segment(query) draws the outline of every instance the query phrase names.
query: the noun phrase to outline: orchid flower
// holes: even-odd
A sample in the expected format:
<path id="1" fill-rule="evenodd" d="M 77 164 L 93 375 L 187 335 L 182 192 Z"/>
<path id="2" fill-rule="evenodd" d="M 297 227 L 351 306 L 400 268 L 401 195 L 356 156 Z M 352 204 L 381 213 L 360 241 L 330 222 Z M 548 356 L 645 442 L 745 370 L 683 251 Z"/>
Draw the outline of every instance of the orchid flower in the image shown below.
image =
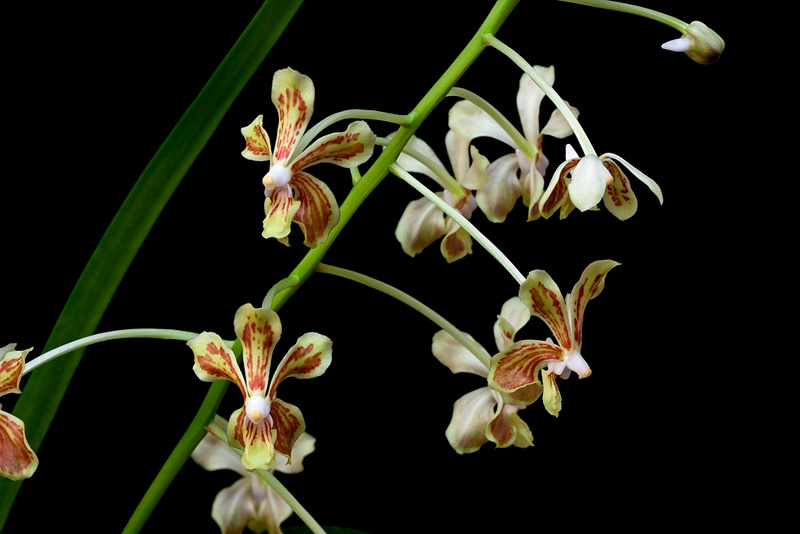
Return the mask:
<path id="1" fill-rule="evenodd" d="M 522 126 L 524 137 L 495 109 L 491 114 L 471 101 L 462 100 L 455 104 L 449 113 L 449 127 L 471 142 L 476 137 L 491 137 L 508 145 L 515 151 L 493 161 L 486 171 L 489 178 L 488 184 L 477 192 L 476 201 L 487 217 L 494 222 L 503 222 L 520 196 L 528 209 L 528 221 L 539 218 L 537 202 L 544 188 L 544 176 L 549 162 L 542 150 L 542 143 L 545 135 L 563 139 L 574 132 L 560 110 L 554 110 L 546 125 L 540 130 L 540 106 L 545 94 L 528 75 L 523 75 L 520 80 L 517 98 L 517 106 Z M 554 67 L 535 66 L 535 68 L 551 86 L 555 80 Z M 578 116 L 578 109 L 571 108 L 574 114 Z"/>
<path id="2" fill-rule="evenodd" d="M 273 350 L 281 335 L 282 327 L 278 315 L 269 308 L 255 308 L 250 304 L 244 304 L 236 313 L 234 321 L 235 333 L 243 348 L 244 378 L 236 361 L 234 354 L 217 334 L 205 331 L 187 342 L 195 357 L 194 371 L 202 381 L 229 380 L 238 386 L 243 396 L 244 406 L 233 413 L 229 420 L 227 430 L 229 444 L 243 450 L 242 463 L 247 470 L 267 469 L 273 465 L 275 451 L 291 460 L 292 446 L 305 429 L 305 421 L 298 408 L 275 397 L 277 386 L 287 377 L 311 378 L 321 375 L 331 363 L 331 340 L 317 333 L 308 333 L 301 336 L 279 364 L 269 384 L 268 377 Z"/>
<path id="3" fill-rule="evenodd" d="M 589 265 L 571 291 L 564 299 L 557 285 L 545 271 L 539 270 L 532 271 L 520 288 L 519 297 L 531 314 L 543 320 L 556 338 L 558 345 L 549 338 L 545 341 L 527 340 L 512 343 L 492 358 L 488 379 L 491 388 L 501 393 L 506 402 L 517 402 L 514 396 L 519 396 L 519 392 L 531 387 L 543 387 L 542 400 L 548 412 L 557 416 L 561 408 L 561 397 L 555 380 L 558 376 L 566 380 L 573 371 L 581 378 L 589 377 L 591 370 L 581 354 L 583 317 L 587 302 L 602 292 L 607 273 L 619 263 L 610 260 L 600 260 Z M 537 378 L 541 368 L 542 382 Z"/>
<path id="4" fill-rule="evenodd" d="M 23 421 L 7 412 L 0 410 L 0 476 L 14 480 L 20 480 L 31 477 L 38 467 L 38 458 L 31 448 L 26 438 Z M 32 349 L 21 351 L 14 350 L 16 344 L 9 344 L 0 348 L 0 396 L 10 393 L 21 393 L 19 386 L 25 366 L 25 358 Z"/>
<path id="5" fill-rule="evenodd" d="M 228 444 L 224 434 L 208 433 L 192 452 L 192 457 L 200 466 L 210 471 L 225 469 L 231 470 L 242 476 L 237 482 L 219 492 L 213 502 L 211 515 L 223 534 L 241 534 L 246 527 L 255 532 L 266 532 L 270 534 L 281 534 L 280 524 L 292 515 L 292 511 L 288 504 L 268 485 L 256 474 L 249 472 L 243 468 L 240 457 Z M 304 433 L 299 436 L 292 449 L 291 455 L 293 462 L 289 465 L 282 456 L 277 458 L 270 470 L 286 473 L 298 473 L 303 470 L 302 459 L 314 451 L 315 439 L 311 435 Z"/>
<path id="6" fill-rule="evenodd" d="M 421 198 L 408 204 L 401 217 L 395 232 L 396 237 L 407 254 L 413 257 L 435 241 L 444 236 L 440 248 L 442 254 L 449 264 L 472 252 L 472 239 L 468 232 L 447 216 L 429 200 Z M 485 171 L 489 164 L 488 159 L 481 155 L 474 146 L 470 146 L 469 141 L 449 130 L 445 138 L 445 144 L 457 184 L 449 184 L 453 190 L 446 189 L 440 194 L 447 203 L 459 211 L 465 218 L 469 219 L 477 206 L 472 190 L 478 190 L 489 182 Z M 409 172 L 419 172 L 441 182 L 435 171 L 410 155 L 403 153 L 397 158 L 397 163 Z M 422 155 L 440 168 L 445 168 L 429 145 L 414 135 L 407 145 L 407 149 Z"/>
<path id="7" fill-rule="evenodd" d="M 656 195 L 662 205 L 663 197 L 660 187 L 652 180 L 625 160 L 615 154 L 607 153 L 600 156 L 589 154 L 581 158 L 571 146 L 566 146 L 566 159 L 555 172 L 547 189 L 539 200 L 539 210 L 544 218 L 549 218 L 557 209 L 561 207 L 561 218 L 565 217 L 576 207 L 581 211 L 592 209 L 602 200 L 607 209 L 620 220 L 626 220 L 636 212 L 638 203 L 631 187 L 630 181 L 617 162 L 624 165 Z M 571 179 L 566 178 L 571 174 Z"/>
<path id="8" fill-rule="evenodd" d="M 305 236 L 305 244 L 312 248 L 326 240 L 330 231 L 339 221 L 339 209 L 335 197 L 325 184 L 306 172 L 306 168 L 319 163 L 331 163 L 348 168 L 359 165 L 371 157 L 376 137 L 364 121 L 352 122 L 345 132 L 334 133 L 321 137 L 296 156 L 294 153 L 312 115 L 315 97 L 315 90 L 311 79 L 289 68 L 275 72 L 272 87 L 272 100 L 278 112 L 279 120 L 274 152 L 271 148 L 269 137 L 263 127 L 263 115 L 259 115 L 250 125 L 241 129 L 246 141 L 246 148 L 242 153 L 245 158 L 256 161 L 270 161 L 270 168 L 262 181 L 265 187 L 265 216 L 262 237 L 274 237 L 287 246 L 291 222 L 297 222 Z"/>
<path id="9" fill-rule="evenodd" d="M 454 450 L 460 454 L 473 452 L 489 441 L 494 442 L 499 449 L 513 445 L 522 448 L 533 446 L 533 437 L 529 427 L 519 416 L 518 411 L 525 407 L 519 403 L 515 405 L 505 402 L 502 396 L 488 387 L 481 387 L 461 397 L 455 402 L 451 421 L 445 432 L 447 439 Z M 442 330 L 434 334 L 432 349 L 434 356 L 454 373 L 465 372 L 487 378 L 489 370 L 470 352 L 446 331 Z M 495 339 L 499 351 L 513 343 L 514 333 L 528 322 L 531 314 L 516 296 L 504 304 L 494 328 Z M 525 391 L 531 403 L 541 394 L 541 387 L 533 386 Z"/>

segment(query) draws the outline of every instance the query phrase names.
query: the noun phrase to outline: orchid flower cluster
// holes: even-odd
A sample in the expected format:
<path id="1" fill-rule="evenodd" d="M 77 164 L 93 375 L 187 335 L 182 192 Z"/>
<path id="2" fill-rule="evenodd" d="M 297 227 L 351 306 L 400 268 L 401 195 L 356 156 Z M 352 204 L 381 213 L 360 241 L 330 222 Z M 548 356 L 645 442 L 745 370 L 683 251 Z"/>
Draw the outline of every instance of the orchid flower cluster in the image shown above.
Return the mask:
<path id="1" fill-rule="evenodd" d="M 478 209 L 488 224 L 509 224 L 508 215 L 522 203 L 530 225 L 559 213 L 560 220 L 577 212 L 605 209 L 618 220 L 629 220 L 639 208 L 634 186 L 644 185 L 663 204 L 663 192 L 655 181 L 614 152 L 597 155 L 578 119 L 580 103 L 566 103 L 555 90 L 555 66 L 530 64 L 494 35 L 505 17 L 494 13 L 484 34 L 464 52 L 475 55 L 488 45 L 504 54 L 522 70 L 515 92 L 518 117 L 508 118 L 481 96 L 465 88 L 450 85 L 443 97 L 425 100 L 423 108 L 427 113 L 441 100 L 449 104 L 447 132 L 441 144 L 416 133 L 422 111 L 401 115 L 353 109 L 330 117 L 310 128 L 316 97 L 312 78 L 289 67 L 275 72 L 270 93 L 278 121 L 261 114 L 241 130 L 244 140 L 243 158 L 262 164 L 261 184 L 264 192 L 262 238 L 291 245 L 293 224 L 299 226 L 308 254 L 297 270 L 275 284 L 259 306 L 244 304 L 233 314 L 235 340 L 227 341 L 214 332 L 128 330 L 97 334 L 62 345 L 25 364 L 32 349 L 17 351 L 12 343 L 0 349 L 0 395 L 19 392 L 23 375 L 67 353 L 97 342 L 136 337 L 154 337 L 185 341 L 194 357 L 194 373 L 201 381 L 234 384 L 241 395 L 241 406 L 225 418 L 214 412 L 194 435 L 192 459 L 207 470 L 229 469 L 242 476 L 234 485 L 221 490 L 208 511 L 223 533 L 281 532 L 281 523 L 296 512 L 313 532 L 325 532 L 274 475 L 301 472 L 304 457 L 316 448 L 317 439 L 307 433 L 302 409 L 276 396 L 278 387 L 286 378 L 308 379 L 322 376 L 332 363 L 332 339 L 316 331 L 302 334 L 275 366 L 272 355 L 284 331 L 277 310 L 314 271 L 341 276 L 386 293 L 426 315 L 440 328 L 432 337 L 432 356 L 454 373 L 477 374 L 476 388 L 454 401 L 450 423 L 442 432 L 456 454 L 471 454 L 491 442 L 497 448 L 534 446 L 533 432 L 521 415 L 526 408 L 540 405 L 555 417 L 563 410 L 558 380 L 589 377 L 592 371 L 583 351 L 583 326 L 587 303 L 602 293 L 609 272 L 620 264 L 607 258 L 590 262 L 570 291 L 565 295 L 548 272 L 534 268 L 525 276 L 471 222 Z M 389 171 L 423 194 L 402 210 L 393 232 L 401 250 L 412 258 L 437 242 L 445 263 L 465 262 L 477 243 L 488 250 L 514 279 L 516 291 L 509 291 L 491 331 L 494 343 L 488 349 L 412 296 L 369 277 L 320 262 L 355 208 Z M 25 434 L 25 423 L 12 414 L 0 410 L 0 475 L 13 481 L 30 478 L 40 463 Z M 663 45 L 704 64 L 715 62 L 725 44 L 702 22 L 683 26 L 681 38 Z M 354 188 L 342 206 L 326 182 L 345 179 L 326 167 L 310 168 L 325 163 L 349 169 Z M 516 339 L 535 318 L 543 322 L 553 338 Z M 321 135 L 322 130 L 339 120 L 352 120 L 342 131 Z M 591 350 L 592 357 L 612 357 L 600 338 Z M 552 139 L 570 140 L 561 155 L 550 147 Z M 495 159 L 487 156 L 496 141 L 508 151 Z M 541 104 L 548 98 L 556 108 L 547 118 L 541 115 Z M 359 168 L 377 156 L 377 160 L 364 176 Z M 217 406 L 225 390 L 211 388 Z M 433 181 L 433 190 L 422 184 L 414 175 Z M 511 10 L 515 2 L 500 2 L 500 9 Z M 603 7 L 610 2 L 578 2 Z M 386 130 L 383 138 L 373 132 L 380 127 Z M 320 447 L 330 437 L 319 436 Z"/>

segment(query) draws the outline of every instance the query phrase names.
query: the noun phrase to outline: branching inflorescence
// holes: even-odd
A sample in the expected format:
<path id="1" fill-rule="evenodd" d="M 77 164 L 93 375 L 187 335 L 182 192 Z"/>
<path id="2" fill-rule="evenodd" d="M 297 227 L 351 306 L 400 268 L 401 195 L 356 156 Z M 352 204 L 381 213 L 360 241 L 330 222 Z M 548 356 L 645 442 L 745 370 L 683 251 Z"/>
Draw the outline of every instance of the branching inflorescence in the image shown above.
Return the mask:
<path id="1" fill-rule="evenodd" d="M 245 140 L 244 158 L 270 165 L 259 177 L 265 195 L 262 237 L 289 245 L 293 222 L 301 228 L 309 254 L 288 277 L 279 280 L 258 308 L 246 303 L 234 315 L 235 340 L 225 341 L 216 333 L 152 329 L 122 330 L 85 337 L 42 354 L 25 365 L 31 350 L 17 351 L 12 343 L 0 349 L 0 395 L 19 392 L 23 375 L 67 353 L 97 342 L 144 337 L 184 341 L 194 355 L 194 373 L 205 382 L 228 381 L 238 386 L 244 404 L 226 419 L 199 417 L 174 463 L 191 456 L 207 470 L 231 469 L 243 478 L 220 492 L 211 513 L 223 532 L 241 532 L 246 526 L 257 531 L 280 532 L 280 524 L 295 511 L 315 533 L 325 531 L 274 476 L 275 471 L 289 473 L 301 471 L 303 457 L 328 438 L 309 436 L 301 409 L 276 397 L 276 388 L 286 377 L 313 378 L 325 372 L 332 360 L 332 340 L 316 331 L 302 335 L 272 371 L 272 352 L 283 331 L 277 310 L 314 271 L 339 276 L 385 293 L 414 308 L 441 328 L 432 338 L 432 355 L 453 372 L 478 375 L 477 388 L 454 402 L 451 422 L 443 431 L 452 449 L 460 454 L 473 453 L 491 441 L 497 448 L 533 446 L 533 433 L 519 412 L 539 403 L 554 417 L 563 409 L 556 378 L 589 377 L 592 371 L 582 352 L 584 315 L 587 303 L 603 291 L 607 275 L 619 263 L 605 259 L 590 262 L 570 292 L 564 296 L 548 272 L 534 268 L 526 277 L 471 219 L 478 209 L 489 223 L 510 225 L 509 215 L 521 199 L 530 225 L 559 211 L 562 219 L 574 212 L 596 211 L 601 203 L 616 219 L 629 219 L 639 207 L 624 167 L 664 202 L 662 191 L 655 181 L 614 153 L 597 154 L 578 120 L 578 109 L 555 92 L 555 67 L 531 64 L 495 35 L 517 2 L 500 0 L 458 60 L 414 110 L 405 116 L 372 110 L 346 110 L 325 119 L 309 130 L 316 94 L 310 77 L 289 67 L 275 72 L 270 93 L 278 118 L 261 114 L 241 130 Z M 390 171 L 423 195 L 407 205 L 394 229 L 399 251 L 414 257 L 436 242 L 446 263 L 467 262 L 476 242 L 486 249 L 513 278 L 518 295 L 510 294 L 495 321 L 491 350 L 420 301 L 395 287 L 359 273 L 320 263 L 321 259 L 356 208 Z M 479 94 L 454 84 L 485 46 L 507 57 L 521 72 L 516 92 L 517 118 L 509 119 Z M 571 2 L 632 13 L 666 23 L 681 32 L 681 37 L 664 45 L 665 49 L 684 52 L 697 63 L 715 63 L 725 46 L 719 36 L 699 21 L 688 24 L 652 11 L 612 2 L 567 0 Z M 26 438 L 24 422 L 9 413 L 0 410 L 0 475 L 15 481 L 33 476 L 40 461 Z M 342 170 L 319 167 L 313 177 L 307 170 L 322 162 L 350 169 L 354 184 L 343 209 L 325 181 Z M 438 142 L 415 133 L 435 105 L 449 105 L 447 135 Z M 518 332 L 533 319 L 541 320 L 556 338 L 517 340 Z M 550 138 L 567 139 L 574 135 L 583 157 L 569 144 L 563 160 L 548 149 Z M 136 531 L 158 499 L 144 499 L 128 531 Z M 208 398 L 214 413 L 225 390 L 214 385 Z M 486 156 L 492 142 L 500 142 L 509 152 L 493 159 Z M 341 120 L 353 120 L 343 131 L 322 135 L 322 130 Z M 556 108 L 546 121 L 540 115 L 540 104 L 548 98 Z M 277 126 L 273 145 L 264 122 Z M 435 182 L 432 189 L 413 175 Z M 379 155 L 365 174 L 359 170 Z M 262 273 L 280 279 L 284 273 Z M 158 482 L 169 485 L 169 474 Z M 608 353 L 594 347 L 591 354 Z M 373 133 L 384 127 L 383 138 Z"/>

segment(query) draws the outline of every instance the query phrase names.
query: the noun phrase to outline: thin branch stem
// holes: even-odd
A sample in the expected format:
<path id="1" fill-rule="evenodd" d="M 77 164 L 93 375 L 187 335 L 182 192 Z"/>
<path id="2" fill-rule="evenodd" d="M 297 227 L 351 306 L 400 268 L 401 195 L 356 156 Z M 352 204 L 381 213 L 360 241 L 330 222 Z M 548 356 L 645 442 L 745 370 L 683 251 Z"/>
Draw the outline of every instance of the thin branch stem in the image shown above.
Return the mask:
<path id="1" fill-rule="evenodd" d="M 679 19 L 651 9 L 635 5 L 612 1 L 604 0 L 559 0 L 563 2 L 576 4 L 631 14 L 657 21 L 669 26 L 683 33 L 689 25 L 687 23 Z"/>
<path id="2" fill-rule="evenodd" d="M 196 333 L 178 330 L 158 329 L 123 329 L 96 334 L 79 339 L 46 352 L 26 364 L 22 376 L 26 375 L 38 367 L 71 352 L 100 342 L 113 340 L 143 338 L 149 338 L 187 341 L 198 335 Z"/>
<path id="3" fill-rule="evenodd" d="M 403 148 L 402 152 L 408 156 L 415 159 L 433 172 L 437 179 L 437 183 L 442 187 L 450 192 L 454 197 L 458 198 L 462 197 L 466 194 L 463 188 L 458 182 L 444 167 L 425 155 L 407 145 Z M 376 144 L 382 146 L 389 145 L 390 139 L 380 137 L 376 139 Z"/>
<path id="4" fill-rule="evenodd" d="M 463 98 L 473 103 L 490 116 L 509 136 L 515 144 L 515 147 L 520 149 L 526 157 L 532 161 L 534 160 L 538 151 L 537 147 L 530 143 L 518 129 L 498 110 L 486 100 L 473 92 L 460 87 L 455 87 L 449 92 L 448 96 Z"/>
<path id="5" fill-rule="evenodd" d="M 521 68 L 542 90 L 561 112 L 570 125 L 585 154 L 596 154 L 585 132 L 567 103 L 563 100 L 548 82 L 520 55 L 501 41 L 494 35 L 489 34 L 485 36 L 485 42 L 505 55 Z"/>
<path id="6" fill-rule="evenodd" d="M 404 292 L 388 284 L 357 272 L 321 263 L 317 267 L 318 272 L 335 275 L 361 284 L 384 293 L 402 302 L 423 315 L 448 333 L 471 352 L 482 363 L 489 369 L 490 363 L 490 358 L 486 350 L 479 344 L 465 334 L 442 316 L 420 301 Z"/>

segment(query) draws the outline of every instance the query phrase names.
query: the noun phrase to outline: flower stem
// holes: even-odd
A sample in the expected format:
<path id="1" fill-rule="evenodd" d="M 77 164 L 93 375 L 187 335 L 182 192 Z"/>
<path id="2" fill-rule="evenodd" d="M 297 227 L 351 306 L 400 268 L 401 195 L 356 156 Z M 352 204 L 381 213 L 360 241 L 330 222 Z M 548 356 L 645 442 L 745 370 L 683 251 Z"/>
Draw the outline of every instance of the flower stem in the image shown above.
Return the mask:
<path id="1" fill-rule="evenodd" d="M 439 314 L 417 299 L 388 284 L 354 271 L 353 271 L 321 263 L 317 267 L 318 272 L 339 276 L 356 282 L 389 295 L 409 306 L 423 315 L 448 333 L 468 349 L 480 361 L 488 368 L 490 364 L 490 358 L 486 350 L 480 345 Z"/>
<path id="2" fill-rule="evenodd" d="M 79 339 L 46 352 L 26 364 L 22 376 L 26 375 L 38 367 L 47 363 L 63 355 L 99 342 L 112 340 L 142 338 L 165 339 L 187 341 L 198 334 L 186 331 L 161 329 L 123 329 L 96 334 Z M 225 342 L 229 344 L 233 342 Z"/>
<path id="3" fill-rule="evenodd" d="M 326 534 L 326 532 L 313 517 L 275 476 L 267 470 L 256 469 L 256 474 L 270 486 L 290 507 L 314 534 Z"/>
<path id="4" fill-rule="evenodd" d="M 305 132 L 294 151 L 292 157 L 293 158 L 298 155 L 324 130 L 338 121 L 355 119 L 359 120 L 374 120 L 392 123 L 402 126 L 408 126 L 411 122 L 410 115 L 404 115 L 394 114 L 372 110 L 352 109 L 335 113 L 327 117 Z"/>
<path id="5" fill-rule="evenodd" d="M 391 168 L 393 173 L 410 185 L 443 211 L 465 230 L 495 258 L 512 276 L 518 284 L 522 284 L 526 279 L 508 258 L 484 235 L 458 211 L 434 193 L 428 189 L 410 174 L 395 164 Z"/>
<path id="6" fill-rule="evenodd" d="M 493 118 L 511 138 L 515 144 L 524 154 L 531 161 L 535 160 L 538 149 L 533 145 L 511 123 L 503 114 L 487 101 L 478 95 L 466 89 L 458 87 L 454 87 L 449 93 L 448 96 L 460 97 L 470 101 Z"/>
<path id="7" fill-rule="evenodd" d="M 542 90 L 561 112 L 570 125 L 583 149 L 585 154 L 596 154 L 585 132 L 572 111 L 565 101 L 560 97 L 549 83 L 540 75 L 536 71 L 524 58 L 493 35 L 489 34 L 485 38 L 486 43 L 499 51 L 508 57 L 524 71 Z"/>
<path id="8" fill-rule="evenodd" d="M 445 168 L 432 159 L 412 148 L 408 146 L 403 148 L 402 152 L 418 161 L 433 172 L 438 179 L 437 183 L 441 186 L 449 191 L 454 197 L 459 198 L 464 196 L 465 192 L 463 188 L 453 176 L 449 174 Z M 376 145 L 385 146 L 389 144 L 390 139 L 380 137 L 376 139 Z"/>
<path id="9" fill-rule="evenodd" d="M 660 22 L 676 29 L 683 33 L 689 24 L 676 18 L 656 11 L 651 9 L 629 4 L 619 2 L 604 0 L 561 0 L 559 1 L 570 3 L 593 7 L 632 14 Z"/>
<path id="10" fill-rule="evenodd" d="M 269 290 L 262 303 L 262 307 L 268 307 L 272 309 L 272 305 L 276 294 L 299 283 L 299 278 L 295 275 L 290 275 L 290 276 L 278 282 Z"/>

